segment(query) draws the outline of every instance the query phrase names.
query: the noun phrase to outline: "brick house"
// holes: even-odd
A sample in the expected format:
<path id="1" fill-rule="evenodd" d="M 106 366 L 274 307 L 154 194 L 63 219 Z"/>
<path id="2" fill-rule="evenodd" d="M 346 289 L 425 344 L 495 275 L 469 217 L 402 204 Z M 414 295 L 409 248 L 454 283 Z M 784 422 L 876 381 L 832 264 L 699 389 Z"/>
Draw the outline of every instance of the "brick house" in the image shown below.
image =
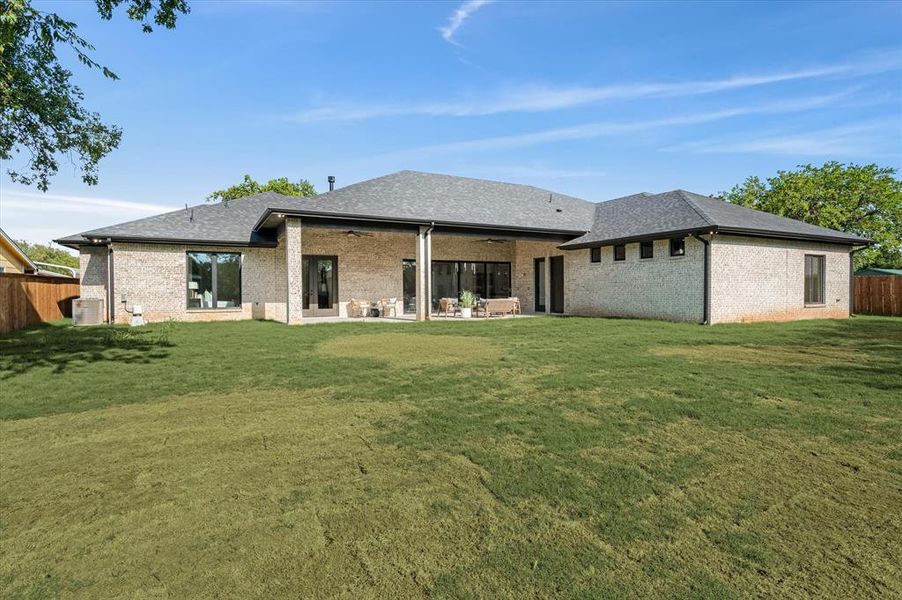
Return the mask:
<path id="1" fill-rule="evenodd" d="M 851 251 L 869 240 L 679 190 L 658 194 L 644 193 L 596 203 L 528 186 L 403 170 L 305 199 L 266 193 L 228 202 L 208 204 L 90 231 L 55 241 L 81 251 L 82 297 L 103 299 L 109 321 L 128 322 L 128 307 L 141 304 L 146 320 L 196 320 L 271 319 L 293 324 L 318 316 L 345 317 L 351 300 L 393 299 L 397 313 L 428 320 L 440 297 L 453 297 L 468 289 L 485 298 L 518 297 L 524 313 L 623 316 L 705 323 L 847 317 L 850 309 Z"/>

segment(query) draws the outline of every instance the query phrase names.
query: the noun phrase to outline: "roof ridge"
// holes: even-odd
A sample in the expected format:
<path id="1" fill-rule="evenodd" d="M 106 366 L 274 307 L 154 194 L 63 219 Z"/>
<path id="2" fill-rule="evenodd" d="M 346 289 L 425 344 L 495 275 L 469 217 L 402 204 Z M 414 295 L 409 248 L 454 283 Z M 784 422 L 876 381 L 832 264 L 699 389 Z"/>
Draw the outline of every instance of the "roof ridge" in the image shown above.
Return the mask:
<path id="1" fill-rule="evenodd" d="M 579 201 L 584 203 L 593 205 L 598 203 L 586 199 L 541 187 L 528 184 L 492 179 L 433 172 L 408 169 L 404 169 L 381 177 L 374 178 L 378 179 L 395 175 L 406 173 L 421 175 L 436 176 L 454 179 L 459 179 L 501 185 L 506 185 L 534 190 L 560 197 Z M 370 180 L 365 180 L 357 183 L 363 183 Z"/>
<path id="2" fill-rule="evenodd" d="M 716 224 L 704 210 L 699 206 L 695 202 L 689 195 L 687 191 L 682 189 L 678 189 L 674 191 L 698 214 L 701 219 L 711 226 L 715 226 Z"/>

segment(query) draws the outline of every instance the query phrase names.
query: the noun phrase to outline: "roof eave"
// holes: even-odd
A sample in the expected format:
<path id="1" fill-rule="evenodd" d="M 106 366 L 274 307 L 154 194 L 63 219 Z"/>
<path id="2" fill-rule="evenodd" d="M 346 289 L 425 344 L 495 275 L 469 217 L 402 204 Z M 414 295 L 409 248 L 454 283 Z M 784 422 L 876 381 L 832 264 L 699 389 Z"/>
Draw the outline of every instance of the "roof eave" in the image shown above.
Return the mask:
<path id="1" fill-rule="evenodd" d="M 733 235 L 802 241 L 813 241 L 843 245 L 871 245 L 875 243 L 869 239 L 852 236 L 841 238 L 812 234 L 794 234 L 747 228 L 710 226 L 708 227 L 669 231 L 597 241 L 588 241 L 575 244 L 567 243 L 560 245 L 561 250 L 573 250 L 622 244 L 696 234 L 713 233 Z"/>
<path id="2" fill-rule="evenodd" d="M 694 228 L 668 231 L 618 238 L 613 238 L 597 241 L 590 241 L 578 243 L 574 243 L 568 242 L 559 246 L 563 250 L 573 250 L 614 245 L 682 236 L 705 233 L 712 233 L 716 232 L 716 228 L 712 227 L 706 227 L 702 228 Z"/>
<path id="3" fill-rule="evenodd" d="M 321 211 L 308 211 L 292 209 L 267 208 L 253 227 L 253 231 L 258 231 L 272 214 L 285 216 L 317 218 L 354 221 L 368 221 L 373 222 L 424 226 L 433 225 L 437 227 L 486 230 L 502 230 L 514 232 L 536 233 L 577 236 L 583 234 L 583 230 L 526 227 L 519 227 L 507 225 L 475 223 L 426 219 L 413 219 L 385 217 L 353 213 L 341 213 Z"/>
<path id="4" fill-rule="evenodd" d="M 277 241 L 264 240 L 256 241 L 250 240 L 246 241 L 230 240 L 206 240 L 183 238 L 174 238 L 131 236 L 98 236 L 94 238 L 86 238 L 82 244 L 69 240 L 60 239 L 53 242 L 75 249 L 84 246 L 101 246 L 113 242 L 157 244 L 169 244 L 215 246 L 246 247 L 278 247 Z"/>
<path id="5" fill-rule="evenodd" d="M 773 231 L 749 228 L 727 227 L 718 227 L 717 232 L 723 234 L 741 235 L 743 236 L 805 241 L 814 241 L 844 245 L 864 245 L 868 246 L 876 243 L 871 240 L 854 236 L 848 236 L 844 238 L 834 236 L 813 234 L 777 232 Z"/>

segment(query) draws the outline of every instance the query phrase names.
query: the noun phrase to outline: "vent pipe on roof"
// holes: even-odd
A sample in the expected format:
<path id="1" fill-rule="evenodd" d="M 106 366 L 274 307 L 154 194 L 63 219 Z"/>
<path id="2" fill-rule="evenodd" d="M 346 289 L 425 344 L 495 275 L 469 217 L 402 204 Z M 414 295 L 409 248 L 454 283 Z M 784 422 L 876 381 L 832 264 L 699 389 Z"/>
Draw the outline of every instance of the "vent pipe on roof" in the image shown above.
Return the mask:
<path id="1" fill-rule="evenodd" d="M 334 191 L 335 180 L 335 176 L 331 175 L 327 177 L 327 178 L 329 186 L 329 192 Z"/>

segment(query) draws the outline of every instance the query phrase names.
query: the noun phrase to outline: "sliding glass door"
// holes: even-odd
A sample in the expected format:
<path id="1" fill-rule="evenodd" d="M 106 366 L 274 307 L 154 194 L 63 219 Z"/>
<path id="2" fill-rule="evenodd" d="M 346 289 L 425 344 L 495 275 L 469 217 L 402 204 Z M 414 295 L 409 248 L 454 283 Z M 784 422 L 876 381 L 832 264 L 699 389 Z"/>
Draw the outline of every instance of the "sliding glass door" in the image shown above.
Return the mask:
<path id="1" fill-rule="evenodd" d="M 433 308 L 437 307 L 440 298 L 458 298 L 461 292 L 466 290 L 471 291 L 481 298 L 506 298 L 511 296 L 511 264 L 506 262 L 462 261 L 432 261 L 431 285 L 432 289 Z M 405 312 L 416 312 L 416 265 L 414 260 L 406 258 L 403 262 L 403 289 Z"/>

